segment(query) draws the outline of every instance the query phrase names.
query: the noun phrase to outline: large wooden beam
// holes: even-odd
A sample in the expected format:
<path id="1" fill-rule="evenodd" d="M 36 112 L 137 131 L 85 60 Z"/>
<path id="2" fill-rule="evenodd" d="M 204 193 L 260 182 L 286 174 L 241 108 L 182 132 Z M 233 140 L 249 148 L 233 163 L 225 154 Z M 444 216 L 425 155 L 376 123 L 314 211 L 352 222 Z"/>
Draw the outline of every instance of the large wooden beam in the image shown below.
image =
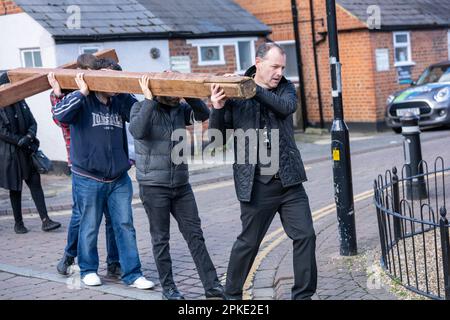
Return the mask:
<path id="1" fill-rule="evenodd" d="M 0 107 L 5 107 L 12 104 L 34 95 L 45 91 L 51 88 L 48 82 L 47 78 L 47 74 L 41 73 L 43 74 L 36 74 L 7 86 L 0 89 Z M 118 58 L 116 53 L 114 49 L 106 49 L 93 54 L 99 58 L 108 58 L 118 62 Z M 76 61 L 63 65 L 57 68 L 68 69 L 75 69 L 77 65 Z"/>
<path id="2" fill-rule="evenodd" d="M 85 80 L 90 90 L 93 91 L 123 93 L 132 93 L 141 94 L 142 92 L 138 81 L 143 75 L 147 74 L 150 78 L 150 82 L 149 87 L 154 95 L 160 96 L 194 97 L 201 98 L 210 96 L 210 85 L 217 82 L 224 90 L 227 96 L 231 98 L 242 98 L 247 99 L 253 97 L 256 92 L 256 85 L 252 78 L 237 76 L 228 77 L 205 74 L 191 73 L 193 74 L 171 73 L 154 73 L 134 72 L 112 71 L 98 70 L 100 71 L 83 70 Z M 13 83 L 21 81 L 29 77 L 41 74 L 45 75 L 53 71 L 62 89 L 78 89 L 75 80 L 76 75 L 81 70 L 57 69 L 27 68 L 20 68 L 8 71 L 8 75 Z"/>

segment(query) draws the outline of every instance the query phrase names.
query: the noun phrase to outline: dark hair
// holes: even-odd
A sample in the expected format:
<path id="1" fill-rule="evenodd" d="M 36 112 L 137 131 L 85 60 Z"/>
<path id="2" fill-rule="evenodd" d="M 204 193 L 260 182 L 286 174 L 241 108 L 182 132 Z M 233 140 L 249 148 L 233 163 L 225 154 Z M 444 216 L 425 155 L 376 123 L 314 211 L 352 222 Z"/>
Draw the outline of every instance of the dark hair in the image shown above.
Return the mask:
<path id="1" fill-rule="evenodd" d="M 122 71 L 122 69 L 120 65 L 113 60 L 108 58 L 99 58 L 101 59 L 97 59 L 97 60 L 95 68 L 96 70 L 105 69 L 109 69 L 118 71 Z"/>
<path id="2" fill-rule="evenodd" d="M 0 74 L 0 85 L 6 84 L 11 82 L 10 81 L 7 73 L 7 72 L 4 72 Z"/>
<path id="3" fill-rule="evenodd" d="M 85 53 L 78 56 L 77 61 L 77 67 L 81 69 L 95 69 L 95 66 L 97 62 L 98 58 L 91 54 L 89 54 Z"/>
<path id="4" fill-rule="evenodd" d="M 279 45 L 273 42 L 267 42 L 262 44 L 257 48 L 256 53 L 256 57 L 258 57 L 262 59 L 266 57 L 267 53 L 273 48 L 277 48 L 283 55 L 286 55 L 286 53 L 284 49 Z"/>

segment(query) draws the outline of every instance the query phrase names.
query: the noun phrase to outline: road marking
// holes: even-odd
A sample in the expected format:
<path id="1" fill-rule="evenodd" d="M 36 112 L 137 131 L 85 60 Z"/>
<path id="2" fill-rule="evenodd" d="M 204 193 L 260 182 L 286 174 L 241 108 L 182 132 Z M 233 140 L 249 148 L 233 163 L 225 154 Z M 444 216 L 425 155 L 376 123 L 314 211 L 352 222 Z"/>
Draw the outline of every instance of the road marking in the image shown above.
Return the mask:
<path id="1" fill-rule="evenodd" d="M 221 188 L 228 187 L 234 185 L 234 180 L 232 179 L 230 180 L 228 180 L 220 182 L 213 183 L 201 186 L 195 187 L 194 186 L 193 191 L 194 193 L 208 191 Z"/>
<path id="2" fill-rule="evenodd" d="M 262 262 L 270 252 L 287 239 L 287 235 L 283 231 L 285 230 L 281 227 L 265 236 L 261 243 L 261 245 L 271 241 L 273 238 L 277 238 L 260 252 L 255 259 L 244 286 L 243 299 L 248 300 L 252 298 L 252 292 L 253 280 L 258 269 Z M 61 283 L 63 282 L 61 278 L 53 274 L 37 272 L 30 269 L 21 268 L 4 264 L 0 264 L 0 270 L 2 271 L 25 276 L 38 278 Z M 103 287 L 101 288 L 89 288 L 89 289 L 117 295 L 120 295 L 137 299 L 143 298 L 139 293 L 125 293 L 125 289 L 120 289 Z M 217 183 L 193 188 L 193 192 L 202 192 L 230 186 L 234 184 L 234 180 L 230 180 Z M 314 222 L 330 214 L 335 212 L 335 204 L 333 203 L 315 211 L 311 214 Z M 354 196 L 354 203 L 364 200 L 373 196 L 373 190 L 369 190 Z M 73 212 L 70 210 L 63 210 L 65 211 L 53 212 L 52 216 L 60 216 L 69 215 Z M 24 216 L 28 219 L 39 218 L 39 214 L 29 214 Z M 140 204 L 142 202 L 138 199 L 133 199 L 132 205 Z M 0 221 L 3 220 L 12 219 L 12 217 L 7 216 L 0 217 Z M 221 278 L 222 284 L 226 279 L 226 273 Z M 435 176 L 440 177 L 443 173 L 440 173 Z M 450 174 L 450 172 L 443 174 L 445 175 Z M 148 292 L 145 297 L 148 298 Z M 281 232 L 282 235 L 278 236 Z M 309 170 L 311 167 L 307 167 Z"/>
<path id="3" fill-rule="evenodd" d="M 257 255 L 244 285 L 243 299 L 248 300 L 252 299 L 252 292 L 253 280 L 258 269 L 260 265 L 266 256 L 280 244 L 287 239 L 287 235 L 284 233 L 273 241 L 273 242 Z M 331 204 L 311 213 L 314 222 L 330 214 L 335 212 L 336 204 Z M 368 199 L 374 195 L 374 190 L 369 190 L 358 194 L 354 198 L 354 203 L 356 203 Z M 282 226 L 265 237 L 260 245 L 269 241 L 284 231 Z M 438 178 L 442 176 L 450 175 L 450 172 L 441 173 L 441 172 L 435 175 L 431 175 L 431 178 L 437 177 Z"/>
<path id="4" fill-rule="evenodd" d="M 271 243 L 259 253 L 255 259 L 251 269 L 247 278 L 244 285 L 243 292 L 243 300 L 252 300 L 252 293 L 253 281 L 257 271 L 263 261 L 271 251 L 272 251 L 285 240 L 288 238 L 284 231 L 282 226 L 265 237 L 262 242 L 261 245 L 269 241 L 274 238 L 281 233 L 284 233 L 279 236 Z M 313 212 L 312 215 L 313 221 L 316 221 L 330 214 L 335 212 L 336 204 L 331 204 Z M 369 190 L 354 196 L 354 203 L 364 200 L 373 196 L 373 191 Z"/>
<path id="5" fill-rule="evenodd" d="M 350 142 L 359 141 L 367 140 L 375 138 L 375 136 L 365 136 L 361 137 L 354 137 L 350 138 Z M 321 139 L 314 142 L 313 143 L 313 144 L 320 145 L 326 145 L 331 144 L 331 139 L 327 138 L 328 139 Z"/>
<path id="6" fill-rule="evenodd" d="M 195 187 L 193 189 L 194 192 L 201 192 L 208 191 L 220 188 L 232 186 L 234 185 L 234 179 L 230 179 L 225 181 L 213 183 L 201 186 Z M 307 171 L 311 169 L 313 167 L 309 166 L 305 166 L 305 171 Z"/>

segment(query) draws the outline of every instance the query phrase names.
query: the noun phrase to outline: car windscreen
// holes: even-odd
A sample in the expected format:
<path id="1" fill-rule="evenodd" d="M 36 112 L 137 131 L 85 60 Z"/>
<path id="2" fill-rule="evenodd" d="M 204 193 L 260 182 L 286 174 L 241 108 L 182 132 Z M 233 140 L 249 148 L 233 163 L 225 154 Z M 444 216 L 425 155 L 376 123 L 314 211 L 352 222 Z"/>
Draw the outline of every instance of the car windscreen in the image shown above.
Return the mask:
<path id="1" fill-rule="evenodd" d="M 450 65 L 441 65 L 443 66 L 439 66 L 431 67 L 427 68 L 420 77 L 417 82 L 417 85 L 421 85 L 429 83 L 444 82 L 450 82 Z"/>

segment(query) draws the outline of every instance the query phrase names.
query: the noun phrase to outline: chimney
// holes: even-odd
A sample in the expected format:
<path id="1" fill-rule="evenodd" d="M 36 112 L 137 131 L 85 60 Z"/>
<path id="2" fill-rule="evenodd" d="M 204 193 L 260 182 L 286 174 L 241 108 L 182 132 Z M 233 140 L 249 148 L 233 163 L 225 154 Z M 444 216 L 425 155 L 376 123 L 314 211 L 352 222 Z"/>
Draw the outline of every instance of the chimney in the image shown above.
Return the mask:
<path id="1" fill-rule="evenodd" d="M 10 0 L 0 0 L 0 16 L 3 15 L 14 14 L 23 12 L 23 11 L 14 1 Z"/>

